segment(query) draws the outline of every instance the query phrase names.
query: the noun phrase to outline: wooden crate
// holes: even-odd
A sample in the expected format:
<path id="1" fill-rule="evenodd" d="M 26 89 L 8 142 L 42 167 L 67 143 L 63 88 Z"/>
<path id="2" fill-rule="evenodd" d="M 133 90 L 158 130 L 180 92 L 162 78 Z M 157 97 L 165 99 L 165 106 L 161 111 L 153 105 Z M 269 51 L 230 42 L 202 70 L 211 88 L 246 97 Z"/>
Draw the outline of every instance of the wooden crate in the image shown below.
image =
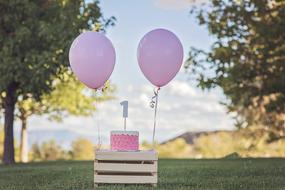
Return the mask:
<path id="1" fill-rule="evenodd" d="M 100 150 L 95 152 L 94 171 L 94 187 L 96 187 L 100 184 L 149 184 L 156 187 L 157 181 L 157 165 L 158 157 L 157 152 L 153 151 L 147 151 L 127 152 L 104 150 Z"/>

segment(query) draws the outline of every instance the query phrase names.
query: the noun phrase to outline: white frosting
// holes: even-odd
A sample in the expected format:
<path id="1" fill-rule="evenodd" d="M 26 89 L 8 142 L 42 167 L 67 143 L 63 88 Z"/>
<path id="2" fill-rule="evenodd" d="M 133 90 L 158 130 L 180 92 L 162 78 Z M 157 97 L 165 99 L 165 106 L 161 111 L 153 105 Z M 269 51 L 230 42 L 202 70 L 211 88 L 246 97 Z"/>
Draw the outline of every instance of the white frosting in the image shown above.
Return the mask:
<path id="1" fill-rule="evenodd" d="M 139 132 L 137 131 L 111 131 L 111 135 L 130 135 L 139 136 Z"/>

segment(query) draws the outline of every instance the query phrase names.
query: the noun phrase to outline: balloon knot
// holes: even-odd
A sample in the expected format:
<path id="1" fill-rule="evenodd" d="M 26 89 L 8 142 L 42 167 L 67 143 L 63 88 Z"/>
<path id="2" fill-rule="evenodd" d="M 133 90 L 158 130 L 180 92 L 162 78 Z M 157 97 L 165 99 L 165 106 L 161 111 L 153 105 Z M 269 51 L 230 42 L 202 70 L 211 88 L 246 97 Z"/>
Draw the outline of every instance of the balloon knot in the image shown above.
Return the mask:
<path id="1" fill-rule="evenodd" d="M 159 86 L 158 88 L 153 90 L 154 94 L 155 95 L 151 98 L 150 107 L 153 108 L 154 108 L 156 103 L 156 99 L 158 95 L 158 90 L 159 92 L 160 88 Z"/>

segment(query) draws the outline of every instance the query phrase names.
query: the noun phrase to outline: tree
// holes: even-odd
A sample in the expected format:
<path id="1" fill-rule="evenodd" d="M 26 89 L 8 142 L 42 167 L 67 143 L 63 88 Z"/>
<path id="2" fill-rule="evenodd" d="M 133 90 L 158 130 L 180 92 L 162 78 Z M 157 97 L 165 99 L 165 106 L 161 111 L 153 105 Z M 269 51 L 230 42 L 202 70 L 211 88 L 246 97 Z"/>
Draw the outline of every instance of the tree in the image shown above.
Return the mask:
<path id="1" fill-rule="evenodd" d="M 37 144 L 33 144 L 32 147 L 30 154 L 33 161 L 51 161 L 68 159 L 68 153 L 62 149 L 63 148 L 54 141 L 55 140 L 49 140 L 51 141 L 43 142 L 40 146 Z"/>
<path id="2" fill-rule="evenodd" d="M 41 154 L 41 150 L 39 144 L 35 143 L 34 143 L 31 148 L 31 149 L 29 153 L 30 160 L 35 161 L 40 161 L 42 158 Z"/>
<path id="3" fill-rule="evenodd" d="M 227 1 L 219 0 L 212 0 L 211 3 L 204 8 L 194 8 L 192 12 L 198 20 L 200 25 L 207 26 L 210 34 L 216 38 L 209 52 L 193 48 L 190 52 L 190 56 L 185 68 L 196 74 L 200 88 L 207 89 L 221 87 L 228 100 L 224 103 L 230 112 L 236 113 L 237 127 L 243 127 L 255 125 L 260 125 L 269 130 L 274 131 L 275 136 L 284 136 L 285 128 L 285 82 L 285 55 L 285 48 L 284 44 L 285 38 L 285 1 L 275 0 L 249 0 L 241 1 L 231 0 Z"/>
<path id="4" fill-rule="evenodd" d="M 28 97 L 33 97 L 37 102 L 41 98 L 43 94 L 49 93 L 52 89 L 52 81 L 61 73 L 67 71 L 68 59 L 67 60 L 68 48 L 72 41 L 82 30 L 102 30 L 113 23 L 114 18 L 104 19 L 97 1 L 86 4 L 84 0 L 72 0 L 68 1 L 60 0 L 51 1 L 47 0 L 33 1 L 24 0 L 20 1 L 15 0 L 11 1 L 0 0 L 0 10 L 1 14 L 0 21 L 0 92 L 4 110 L 4 129 L 5 133 L 3 162 L 7 164 L 14 163 L 14 155 L 13 126 L 15 106 L 20 96 L 24 101 Z"/>
<path id="5" fill-rule="evenodd" d="M 3 157 L 3 152 L 4 138 L 4 131 L 2 127 L 0 125 L 0 157 L 1 161 Z"/>
<path id="6" fill-rule="evenodd" d="M 187 143 L 184 138 L 178 138 L 174 140 L 166 143 L 165 144 L 161 144 L 155 143 L 155 148 L 157 152 L 158 150 L 158 154 L 160 158 L 187 158 L 192 157 L 194 156 L 193 147 Z M 153 145 L 148 143 L 145 141 L 144 141 L 141 146 L 143 150 L 148 150 L 153 149 Z"/>
<path id="7" fill-rule="evenodd" d="M 206 134 L 198 137 L 195 142 L 195 151 L 199 153 L 202 157 L 211 158 L 216 158 L 223 157 L 230 154 L 234 152 L 236 152 L 237 149 L 236 144 L 239 144 L 239 140 L 243 138 L 241 138 L 238 140 L 234 138 L 234 137 L 233 133 L 229 132 L 217 132 L 219 133 Z"/>
<path id="8" fill-rule="evenodd" d="M 79 138 L 73 142 L 72 145 L 72 151 L 71 149 L 72 159 L 75 160 L 89 160 L 94 159 L 94 146 L 92 142 L 87 139 L 81 138 Z"/>
<path id="9" fill-rule="evenodd" d="M 67 115 L 80 116 L 91 116 L 96 109 L 96 102 L 106 101 L 112 98 L 112 94 L 114 91 L 114 86 L 109 83 L 106 84 L 106 89 L 101 93 L 96 93 L 91 90 L 87 88 L 79 81 L 73 76 L 71 72 L 67 72 L 63 74 L 61 81 L 58 79 L 53 81 L 54 87 L 50 94 L 44 94 L 39 102 L 32 97 L 28 97 L 23 100 L 18 100 L 17 105 L 17 116 L 21 121 L 22 126 L 21 129 L 20 154 L 21 162 L 28 162 L 28 141 L 27 126 L 28 118 L 33 115 L 40 115 L 47 114 L 51 120 L 60 121 Z"/>

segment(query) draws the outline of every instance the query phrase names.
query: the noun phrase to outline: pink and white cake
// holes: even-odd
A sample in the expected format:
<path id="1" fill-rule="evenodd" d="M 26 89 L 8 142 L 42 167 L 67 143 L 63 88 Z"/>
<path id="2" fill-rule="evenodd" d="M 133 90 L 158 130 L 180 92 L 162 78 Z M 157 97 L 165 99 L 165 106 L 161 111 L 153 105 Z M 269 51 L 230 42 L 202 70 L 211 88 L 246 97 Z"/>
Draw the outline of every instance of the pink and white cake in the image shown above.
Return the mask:
<path id="1" fill-rule="evenodd" d="M 111 146 L 111 150 L 124 151 L 138 151 L 139 147 L 139 132 L 137 131 L 111 131 L 110 142 Z"/>

